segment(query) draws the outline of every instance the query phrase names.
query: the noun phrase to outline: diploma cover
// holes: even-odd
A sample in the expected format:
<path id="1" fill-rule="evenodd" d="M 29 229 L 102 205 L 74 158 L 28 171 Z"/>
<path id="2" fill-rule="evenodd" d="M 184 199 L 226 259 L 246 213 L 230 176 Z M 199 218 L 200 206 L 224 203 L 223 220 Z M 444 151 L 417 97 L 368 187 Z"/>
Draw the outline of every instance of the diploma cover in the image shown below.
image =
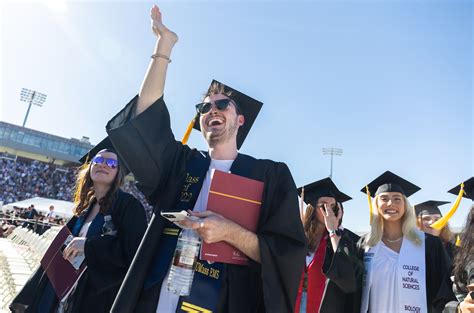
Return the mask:
<path id="1" fill-rule="evenodd" d="M 63 258 L 63 251 L 69 242 L 71 234 L 67 226 L 64 226 L 54 239 L 41 260 L 41 265 L 48 277 L 59 299 L 62 299 L 66 296 L 85 270 L 87 265 L 83 261 L 85 255 L 80 255 L 74 258 L 71 262 Z"/>
<path id="2" fill-rule="evenodd" d="M 208 199 L 207 210 L 217 213 L 238 224 L 248 230 L 256 233 L 259 217 L 264 187 L 264 183 L 259 181 L 237 175 L 215 170 L 213 174 Z M 212 262 L 218 262 L 242 265 L 248 265 L 248 257 L 236 248 L 225 242 L 221 241 L 213 244 L 207 244 L 203 242 L 201 250 L 201 259 Z"/>

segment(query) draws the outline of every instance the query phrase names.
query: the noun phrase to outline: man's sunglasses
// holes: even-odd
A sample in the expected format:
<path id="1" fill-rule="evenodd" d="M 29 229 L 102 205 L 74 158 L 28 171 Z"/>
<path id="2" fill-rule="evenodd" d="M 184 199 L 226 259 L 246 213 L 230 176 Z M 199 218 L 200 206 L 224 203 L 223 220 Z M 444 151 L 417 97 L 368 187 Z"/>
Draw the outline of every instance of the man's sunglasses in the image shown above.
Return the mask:
<path id="1" fill-rule="evenodd" d="M 101 156 L 96 156 L 92 159 L 92 163 L 97 164 L 104 164 L 104 163 L 110 168 L 114 169 L 118 167 L 118 160 L 109 158 L 105 158 Z"/>
<path id="2" fill-rule="evenodd" d="M 216 107 L 219 111 L 223 111 L 227 109 L 230 103 L 234 102 L 233 101 L 232 99 L 226 98 L 227 99 L 222 99 L 214 101 L 214 103 Z M 203 102 L 196 105 L 196 111 L 200 114 L 204 114 L 208 113 L 211 109 L 212 107 L 212 103 L 210 102 Z"/>

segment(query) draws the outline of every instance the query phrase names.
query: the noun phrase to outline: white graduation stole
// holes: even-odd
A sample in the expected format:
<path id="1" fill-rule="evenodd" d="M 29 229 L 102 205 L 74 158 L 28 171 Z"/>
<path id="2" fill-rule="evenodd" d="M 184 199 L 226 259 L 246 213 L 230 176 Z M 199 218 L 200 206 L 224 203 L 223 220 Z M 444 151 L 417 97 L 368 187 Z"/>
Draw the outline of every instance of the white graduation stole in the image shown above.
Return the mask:
<path id="1" fill-rule="evenodd" d="M 422 243 L 419 247 L 405 237 L 404 237 L 399 255 L 397 267 L 397 272 L 399 303 L 399 312 L 427 313 L 426 282 L 425 247 L 425 235 L 420 231 L 416 231 Z M 372 261 L 377 254 L 380 247 L 380 243 L 371 248 L 366 248 L 364 255 L 364 267 L 363 288 L 361 308 L 361 313 L 367 313 L 369 306 L 370 289 L 372 278 Z"/>

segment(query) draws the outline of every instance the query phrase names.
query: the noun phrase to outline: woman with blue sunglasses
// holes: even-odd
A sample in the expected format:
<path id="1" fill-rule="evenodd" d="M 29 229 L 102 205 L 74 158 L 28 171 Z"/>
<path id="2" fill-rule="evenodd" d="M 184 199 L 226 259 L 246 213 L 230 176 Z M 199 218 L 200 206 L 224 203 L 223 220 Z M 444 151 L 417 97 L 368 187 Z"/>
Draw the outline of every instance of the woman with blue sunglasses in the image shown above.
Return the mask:
<path id="1" fill-rule="evenodd" d="M 40 266 L 11 304 L 10 309 L 15 312 L 109 312 L 115 297 L 141 240 L 147 225 L 145 211 L 140 202 L 131 195 L 120 190 L 124 177 L 124 171 L 114 151 L 110 149 L 103 149 L 104 145 L 110 147 L 110 142 L 106 139 L 91 150 L 90 154 L 100 150 L 92 159 L 90 163 L 85 163 L 78 172 L 76 185 L 74 215 L 67 225 L 74 237 L 64 250 L 64 258 L 70 260 L 82 255 L 87 268 L 71 294 L 65 299 L 58 299 L 52 286 L 47 276 Z"/>

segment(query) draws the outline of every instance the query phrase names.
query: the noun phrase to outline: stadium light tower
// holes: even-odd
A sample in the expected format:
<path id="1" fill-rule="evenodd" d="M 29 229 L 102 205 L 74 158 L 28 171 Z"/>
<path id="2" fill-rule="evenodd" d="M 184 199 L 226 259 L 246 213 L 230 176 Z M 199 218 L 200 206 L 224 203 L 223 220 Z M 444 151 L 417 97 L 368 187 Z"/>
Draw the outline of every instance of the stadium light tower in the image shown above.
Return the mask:
<path id="1" fill-rule="evenodd" d="M 26 123 L 32 104 L 41 107 L 44 102 L 45 102 L 47 95 L 31 90 L 24 88 L 22 88 L 21 92 L 21 96 L 20 100 L 25 102 L 29 102 L 29 104 L 27 112 L 22 126 L 25 127 Z"/>
<path id="2" fill-rule="evenodd" d="M 343 154 L 343 149 L 335 148 L 330 147 L 332 148 L 323 148 L 322 151 L 324 155 L 330 155 L 331 157 L 330 169 L 330 173 L 329 177 L 332 178 L 333 172 L 333 156 L 335 155 L 339 156 Z"/>

